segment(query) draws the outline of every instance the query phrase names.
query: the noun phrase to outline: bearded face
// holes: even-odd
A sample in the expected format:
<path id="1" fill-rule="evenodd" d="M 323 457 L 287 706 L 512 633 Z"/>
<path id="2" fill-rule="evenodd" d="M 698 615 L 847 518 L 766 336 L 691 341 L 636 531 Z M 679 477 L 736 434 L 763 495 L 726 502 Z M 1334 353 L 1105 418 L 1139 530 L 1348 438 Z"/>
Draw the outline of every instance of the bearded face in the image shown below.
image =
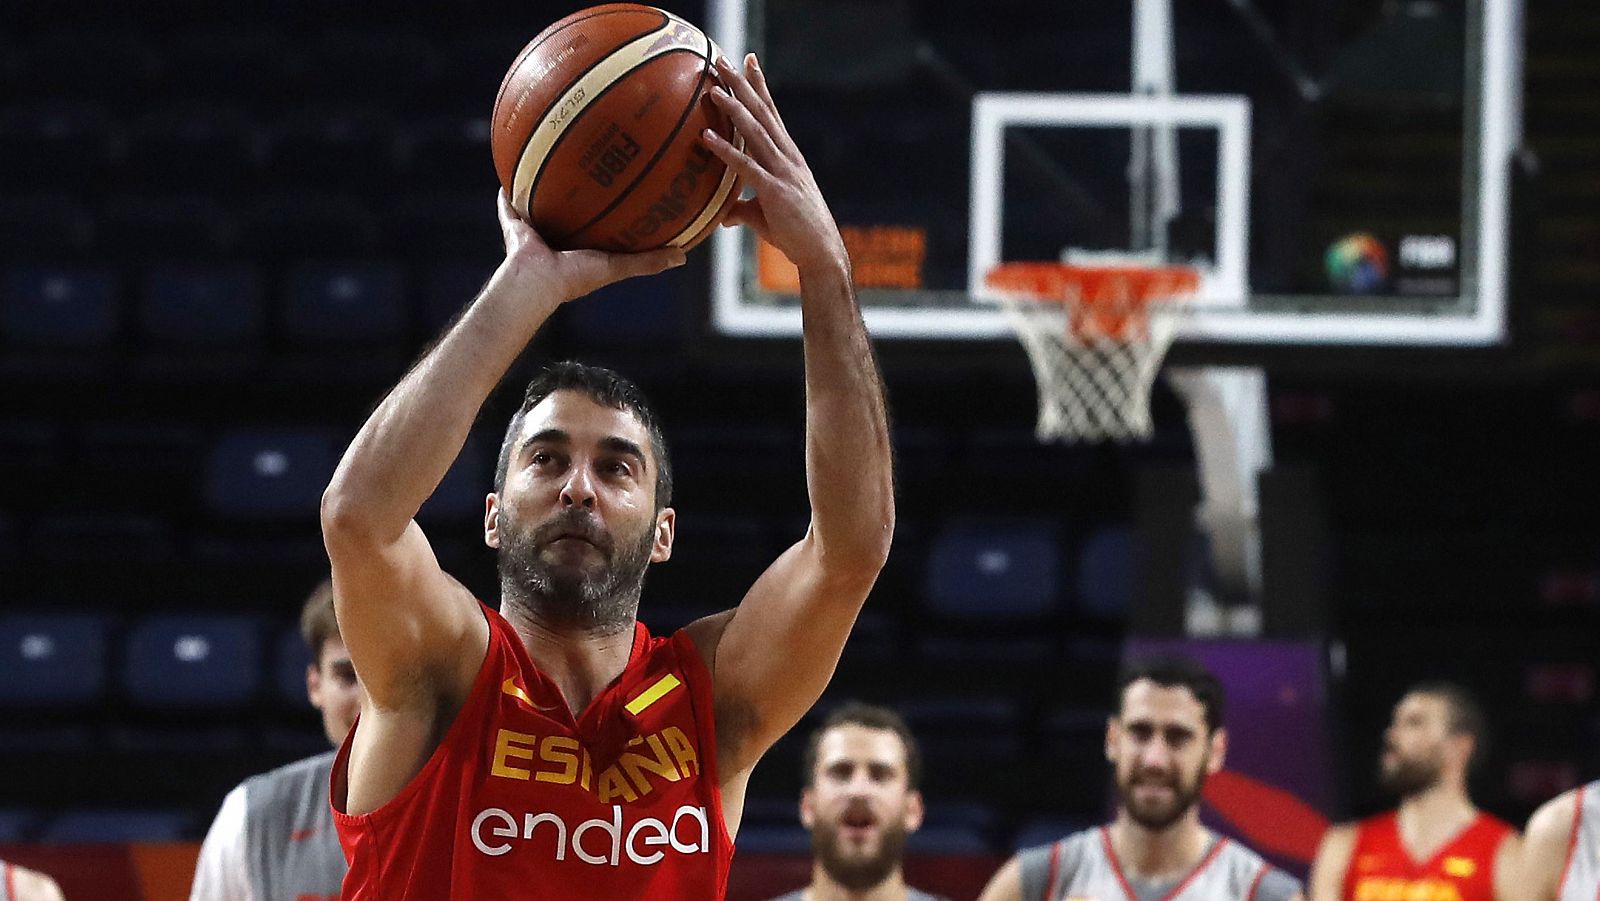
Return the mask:
<path id="1" fill-rule="evenodd" d="M 1137 766 L 1119 770 L 1117 776 L 1117 791 L 1120 805 L 1136 823 L 1152 831 L 1163 831 L 1178 822 L 1198 803 L 1210 761 L 1206 753 L 1191 765 Z"/>
<path id="2" fill-rule="evenodd" d="M 1124 689 L 1121 710 L 1107 728 L 1107 755 L 1113 765 L 1121 814 L 1140 826 L 1153 831 L 1163 831 L 1191 814 L 1198 804 L 1206 777 L 1222 767 L 1226 743 L 1225 732 L 1208 727 L 1205 708 L 1187 686 L 1164 686 L 1147 679 L 1139 679 Z"/>
<path id="3" fill-rule="evenodd" d="M 619 539 L 599 524 L 597 516 L 578 507 L 557 513 L 537 525 L 528 526 L 502 518 L 498 564 L 504 593 L 528 605 L 532 613 L 554 626 L 608 634 L 628 627 L 635 618 L 644 575 L 650 561 L 655 529 Z"/>
<path id="4" fill-rule="evenodd" d="M 1379 783 L 1386 790 L 1404 799 L 1431 789 L 1442 781 L 1448 742 L 1451 736 L 1449 705 L 1443 698 L 1427 694 L 1413 693 L 1403 697 L 1394 710 L 1390 725 L 1384 734 L 1384 745 L 1379 761 Z"/>
<path id="5" fill-rule="evenodd" d="M 880 885 L 900 870 L 908 834 L 921 825 L 922 803 L 920 794 L 909 786 L 905 746 L 894 732 L 848 723 L 829 729 L 819 741 L 817 763 L 812 783 L 802 796 L 801 819 L 811 833 L 811 845 L 816 864 L 835 882 L 850 891 L 864 891 Z"/>

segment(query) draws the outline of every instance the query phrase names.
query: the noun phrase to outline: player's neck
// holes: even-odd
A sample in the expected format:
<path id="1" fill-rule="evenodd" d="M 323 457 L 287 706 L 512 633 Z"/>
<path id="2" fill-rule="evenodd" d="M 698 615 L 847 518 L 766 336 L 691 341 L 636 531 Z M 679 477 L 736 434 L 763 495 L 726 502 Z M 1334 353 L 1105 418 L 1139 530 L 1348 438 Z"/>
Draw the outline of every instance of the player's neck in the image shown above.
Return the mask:
<path id="1" fill-rule="evenodd" d="M 1441 784 L 1403 799 L 1397 811 L 1398 827 L 1403 841 L 1418 858 L 1426 858 L 1468 825 L 1478 813 L 1462 786 Z"/>
<path id="2" fill-rule="evenodd" d="M 618 631 L 608 630 L 598 633 L 592 631 L 556 628 L 533 613 L 517 607 L 508 607 L 506 614 L 533 663 L 556 685 L 575 717 L 580 716 L 590 703 L 624 671 L 631 654 L 635 630 L 632 623 Z"/>
<path id="3" fill-rule="evenodd" d="M 846 888 L 831 878 L 820 864 L 814 864 L 813 879 L 805 892 L 803 901 L 905 901 L 908 893 L 901 870 L 898 865 L 884 881 L 873 887 L 858 891 Z"/>
<path id="4" fill-rule="evenodd" d="M 1123 810 L 1110 828 L 1112 845 L 1125 874 L 1143 880 L 1159 880 L 1182 876 L 1197 866 L 1212 842 L 1211 833 L 1200 824 L 1197 807 L 1189 810 L 1180 820 L 1163 830 L 1151 830 L 1137 823 Z"/>

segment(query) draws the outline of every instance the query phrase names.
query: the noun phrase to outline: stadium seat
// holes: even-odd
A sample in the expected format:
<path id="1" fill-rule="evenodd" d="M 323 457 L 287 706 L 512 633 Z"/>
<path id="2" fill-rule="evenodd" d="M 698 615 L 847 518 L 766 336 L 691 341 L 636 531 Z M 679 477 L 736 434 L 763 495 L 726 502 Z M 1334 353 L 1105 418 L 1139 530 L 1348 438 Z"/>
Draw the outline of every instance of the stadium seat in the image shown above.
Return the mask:
<path id="1" fill-rule="evenodd" d="M 103 108 L 92 104 L 65 102 L 43 102 L 10 107 L 0 112 L 0 158 L 7 161 L 0 169 L 0 183 L 12 190 L 23 189 L 80 190 L 87 185 L 99 185 L 109 165 L 112 139 L 110 122 Z"/>
<path id="2" fill-rule="evenodd" d="M 0 512 L 0 570 L 9 570 L 17 564 L 19 556 L 18 547 L 17 530 L 13 519 L 8 515 Z"/>
<path id="3" fill-rule="evenodd" d="M 439 333 L 480 292 L 494 270 L 495 264 L 465 261 L 451 262 L 439 261 L 428 264 L 422 277 L 422 326 L 429 336 Z"/>
<path id="4" fill-rule="evenodd" d="M 1098 530 L 1090 535 L 1083 545 L 1078 568 L 1078 599 L 1082 610 L 1095 617 L 1113 620 L 1125 620 L 1131 607 L 1137 578 L 1138 540 L 1133 528 L 1111 527 Z"/>
<path id="5" fill-rule="evenodd" d="M 159 517 L 139 514 L 96 512 L 54 513 L 41 517 L 35 525 L 29 547 L 31 556 L 44 563 L 72 567 L 124 566 L 129 565 L 156 566 L 172 562 L 177 556 L 176 542 L 168 524 Z"/>
<path id="6" fill-rule="evenodd" d="M 907 837 L 906 847 L 907 853 L 929 855 L 986 855 L 992 852 L 992 844 L 985 833 L 966 826 L 927 824 Z"/>
<path id="7" fill-rule="evenodd" d="M 403 336 L 406 327 L 405 278 L 400 266 L 388 263 L 308 263 L 294 266 L 287 275 L 287 295 L 283 318 L 286 335 L 301 345 L 327 347 L 368 346 L 395 342 Z"/>
<path id="8" fill-rule="evenodd" d="M 440 69 L 440 59 L 424 31 L 369 27 L 323 31 L 304 48 L 297 80 L 302 89 L 344 101 L 388 103 L 403 108 L 414 108 L 427 94 Z"/>
<path id="9" fill-rule="evenodd" d="M 316 517 L 322 494 L 331 479 L 337 460 L 332 434 L 319 429 L 248 429 L 224 433 L 213 447 L 206 465 L 205 494 L 209 508 L 220 516 L 242 519 L 257 519 L 289 516 Z"/>
<path id="10" fill-rule="evenodd" d="M 179 32 L 165 45 L 163 62 L 167 71 L 168 95 L 195 101 L 220 101 L 232 104 L 245 104 L 264 109 L 276 107 L 294 88 L 286 74 L 294 57 L 291 46 L 282 34 L 259 21 L 232 28 L 203 28 Z"/>
<path id="11" fill-rule="evenodd" d="M 262 275 L 256 268 L 244 265 L 163 264 L 151 267 L 142 277 L 138 314 L 143 333 L 163 345 L 186 347 L 199 351 L 225 349 L 243 350 L 259 343 L 262 338 L 265 316 Z"/>
<path id="12" fill-rule="evenodd" d="M 131 183 L 150 188 L 184 192 L 200 190 L 234 193 L 255 180 L 259 126 L 243 109 L 232 105 L 190 102 L 158 109 L 141 116 L 130 125 L 123 165 Z"/>
<path id="13" fill-rule="evenodd" d="M 386 187 L 394 172 L 394 127 L 388 116 L 379 109 L 370 107 L 312 106 L 297 107 L 270 128 L 263 174 L 268 183 L 291 189 L 370 190 Z"/>
<path id="14" fill-rule="evenodd" d="M 296 709 L 304 709 L 307 705 L 306 669 L 313 661 L 312 655 L 300 633 L 297 623 L 283 629 L 278 637 L 274 667 L 274 687 L 279 699 L 287 706 Z"/>
<path id="15" fill-rule="evenodd" d="M 91 704 L 104 696 L 106 678 L 109 621 L 101 616 L 89 614 L 17 614 L 0 615 L 0 670 L 7 674 L 0 681 L 0 704 L 24 706 L 58 706 Z"/>
<path id="16" fill-rule="evenodd" d="M 1023 666 L 1045 664 L 1058 654 L 1056 641 L 1047 636 L 979 635 L 930 635 L 921 637 L 917 643 L 917 653 L 922 660 L 935 667 L 955 667 L 987 664 Z"/>
<path id="17" fill-rule="evenodd" d="M 1016 832 L 1011 843 L 1012 850 L 1017 851 L 1042 846 L 1075 833 L 1098 825 L 1097 821 L 1087 817 L 1042 817 L 1027 821 Z"/>
<path id="18" fill-rule="evenodd" d="M 28 263 L 70 261 L 83 258 L 90 246 L 93 233 L 92 221 L 79 201 L 65 195 L 31 194 L 23 195 L 7 192 L 0 195 L 0 260 L 23 261 Z"/>
<path id="19" fill-rule="evenodd" d="M 968 519 L 952 521 L 934 541 L 930 552 L 924 593 L 935 613 L 957 619 L 1035 619 L 1045 617 L 1055 609 L 1060 563 L 1057 550 L 1058 538 L 1054 524 L 1039 520 L 987 520 Z"/>
<path id="20" fill-rule="evenodd" d="M 0 331 L 13 342 L 34 347 L 84 350 L 107 346 L 116 334 L 119 318 L 119 287 L 113 272 L 100 268 L 18 267 L 6 272 L 3 295 L 0 299 Z"/>
<path id="21" fill-rule="evenodd" d="M 987 804 L 975 802 L 931 802 L 925 805 L 924 820 L 924 827 L 958 827 L 986 835 L 992 833 L 998 826 L 999 818 L 995 810 Z"/>
<path id="22" fill-rule="evenodd" d="M 259 624 L 253 617 L 210 615 L 148 617 L 133 626 L 127 640 L 125 667 L 125 689 L 132 702 L 149 707 L 214 707 L 243 704 L 251 700 L 259 689 L 261 658 Z"/>
<path id="23" fill-rule="evenodd" d="M 279 262 L 292 259 L 361 257 L 371 253 L 377 245 L 379 232 L 377 224 L 363 203 L 348 196 L 295 193 L 280 193 L 260 199 L 247 205 L 241 218 L 239 244 L 241 250 L 262 260 Z"/>
<path id="24" fill-rule="evenodd" d="M 190 261 L 215 259 L 225 254 L 233 227 L 223 208 L 211 198 L 191 195 L 118 195 L 107 203 L 98 220 L 97 242 L 103 256 L 127 264 L 142 264 L 154 259 L 170 259 Z"/>
<path id="25" fill-rule="evenodd" d="M 651 567 L 647 575 L 645 593 L 652 603 L 726 609 L 738 603 L 748 589 L 777 556 L 777 549 L 766 521 L 750 517 L 707 517 L 679 516 L 672 559 Z"/>
<path id="26" fill-rule="evenodd" d="M 493 194 L 479 191 L 435 191 L 426 193 L 405 195 L 392 204 L 385 215 L 385 222 L 392 251 L 404 258 L 414 260 L 450 259 L 476 263 L 483 267 L 479 281 L 480 288 L 503 256 L 504 246 L 498 224 Z"/>
<path id="27" fill-rule="evenodd" d="M 797 822 L 792 825 L 756 824 L 741 827 L 737 840 L 739 850 L 746 854 L 805 855 L 811 854 L 810 833 Z"/>
<path id="28" fill-rule="evenodd" d="M 452 189 L 477 190 L 481 193 L 491 192 L 496 184 L 496 173 L 486 163 L 492 159 L 489 140 L 490 124 L 487 116 L 464 116 L 454 115 L 421 120 L 405 129 L 402 141 L 404 166 L 409 178 L 415 181 Z"/>
<path id="29" fill-rule="evenodd" d="M 976 759 L 1003 760 L 1014 759 L 1020 748 L 1018 707 L 1015 700 L 1008 698 L 954 698 L 902 702 L 897 708 L 919 740 L 928 759 L 943 758 L 948 761 L 970 761 Z"/>
<path id="30" fill-rule="evenodd" d="M 148 843 L 179 841 L 185 837 L 193 819 L 188 815 L 177 811 L 161 810 L 77 810 L 60 814 L 49 821 L 40 833 L 40 841 L 45 844 Z"/>
<path id="31" fill-rule="evenodd" d="M 501 436 L 482 430 L 470 434 L 463 448 L 439 485 L 417 513 L 418 521 L 427 524 L 444 522 L 453 523 L 481 523 L 485 510 L 485 496 L 492 490 Z"/>
<path id="32" fill-rule="evenodd" d="M 39 815 L 33 811 L 23 809 L 7 808 L 0 810 L 0 844 L 18 844 L 30 842 L 34 839 L 40 820 Z"/>
<path id="33" fill-rule="evenodd" d="M 685 284 L 679 269 L 644 278 L 628 279 L 595 291 L 584 303 L 572 305 L 566 312 L 567 333 L 582 347 L 635 346 L 669 349 L 683 340 L 687 324 L 683 318 Z"/>

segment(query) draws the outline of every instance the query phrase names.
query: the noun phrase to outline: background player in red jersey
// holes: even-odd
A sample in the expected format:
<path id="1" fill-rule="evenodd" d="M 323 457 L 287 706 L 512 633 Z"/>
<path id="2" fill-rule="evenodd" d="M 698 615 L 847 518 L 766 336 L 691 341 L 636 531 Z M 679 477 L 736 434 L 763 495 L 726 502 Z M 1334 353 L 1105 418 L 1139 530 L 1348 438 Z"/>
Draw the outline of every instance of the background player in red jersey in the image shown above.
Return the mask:
<path id="1" fill-rule="evenodd" d="M 1395 707 L 1380 760 L 1380 779 L 1385 789 L 1401 797 L 1399 809 L 1360 822 L 1332 827 L 1322 841 L 1311 873 L 1312 901 L 1354 901 L 1358 899 L 1401 898 L 1446 901 L 1506 901 L 1516 883 L 1520 841 L 1513 827 L 1475 808 L 1467 791 L 1468 772 L 1486 737 L 1486 724 L 1477 702 L 1461 687 L 1447 683 L 1425 683 L 1410 689 Z"/>
<path id="2" fill-rule="evenodd" d="M 569 369 L 523 406 L 506 438 L 504 485 L 487 499 L 484 540 L 499 551 L 503 616 L 481 607 L 466 588 L 443 572 L 413 516 L 449 469 L 484 401 L 553 310 L 608 283 L 682 264 L 677 249 L 624 257 L 595 251 L 554 252 L 500 200 L 507 256 L 477 299 L 372 414 L 349 448 L 323 498 L 322 523 L 334 575 L 340 625 L 368 699 L 332 775 L 336 818 L 352 867 L 345 898 L 536 897 L 708 897 L 721 894 L 751 768 L 819 697 L 888 551 L 895 520 L 887 416 L 876 364 L 856 303 L 843 241 L 807 164 L 787 134 L 752 55 L 742 72 L 722 59 L 716 99 L 748 142 L 742 152 L 707 132 L 702 138 L 755 192 L 731 210 L 728 221 L 751 226 L 797 266 L 803 286 L 807 470 L 812 517 L 808 532 L 755 582 L 737 608 L 692 624 L 670 642 L 651 640 L 635 622 L 644 569 L 671 554 L 676 519 L 665 494 L 666 450 L 642 396 L 625 380 Z M 620 769 L 630 750 L 655 752 L 655 776 Z M 714 817 L 717 836 L 677 831 L 684 817 Z M 671 795 L 680 806 L 640 818 L 637 809 Z M 657 733 L 639 735 L 640 722 L 653 717 Z"/>

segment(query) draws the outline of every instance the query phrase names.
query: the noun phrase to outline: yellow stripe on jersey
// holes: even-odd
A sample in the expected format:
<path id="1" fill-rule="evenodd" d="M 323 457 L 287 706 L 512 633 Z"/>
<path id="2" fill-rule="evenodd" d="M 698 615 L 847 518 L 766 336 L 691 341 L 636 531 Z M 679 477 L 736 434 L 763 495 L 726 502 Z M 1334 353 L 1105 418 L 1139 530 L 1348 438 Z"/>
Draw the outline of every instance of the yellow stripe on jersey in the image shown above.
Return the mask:
<path id="1" fill-rule="evenodd" d="M 675 675 L 668 673 L 624 706 L 627 712 L 636 716 L 664 696 L 681 685 L 680 681 Z"/>

